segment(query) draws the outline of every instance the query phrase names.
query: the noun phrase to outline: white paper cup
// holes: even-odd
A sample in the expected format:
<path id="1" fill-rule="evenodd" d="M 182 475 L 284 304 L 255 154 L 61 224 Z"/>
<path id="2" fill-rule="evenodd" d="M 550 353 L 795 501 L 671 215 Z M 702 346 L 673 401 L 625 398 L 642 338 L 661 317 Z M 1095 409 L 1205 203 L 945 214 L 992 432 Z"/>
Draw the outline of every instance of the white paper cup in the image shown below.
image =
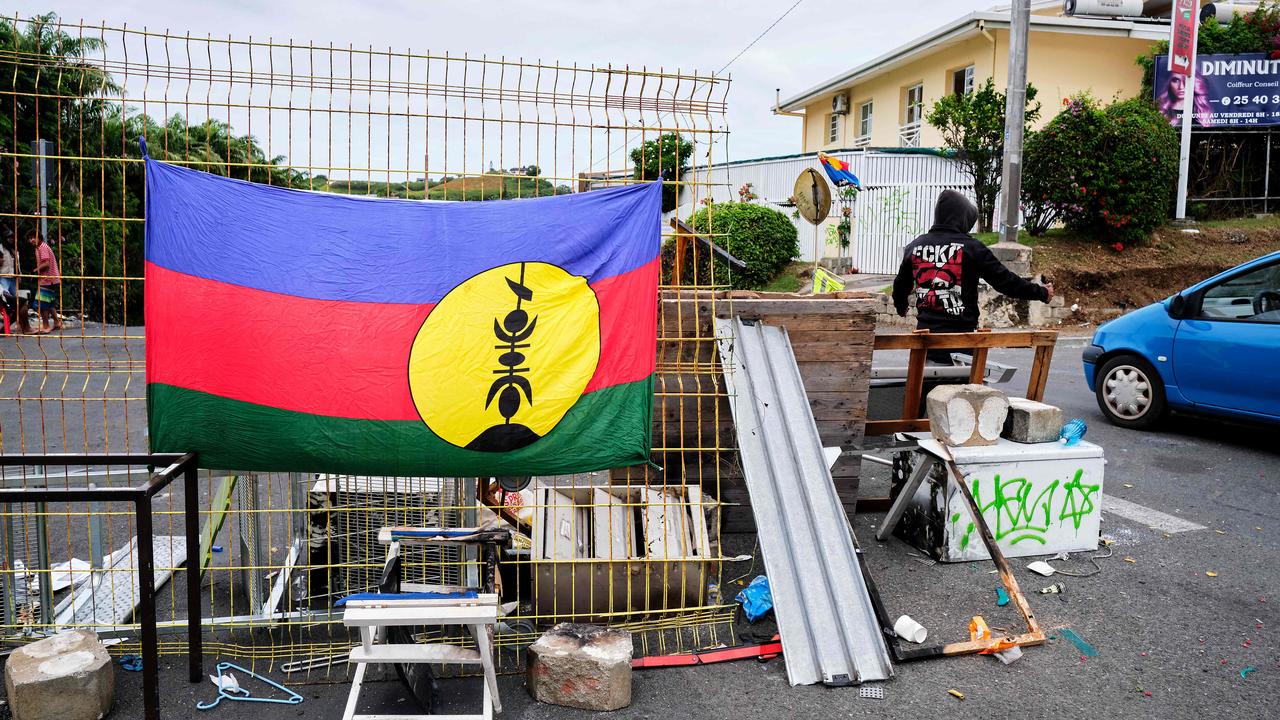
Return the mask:
<path id="1" fill-rule="evenodd" d="M 926 640 L 928 630 L 907 615 L 903 615 L 898 618 L 894 625 L 894 631 L 900 638 L 917 644 L 922 643 Z"/>

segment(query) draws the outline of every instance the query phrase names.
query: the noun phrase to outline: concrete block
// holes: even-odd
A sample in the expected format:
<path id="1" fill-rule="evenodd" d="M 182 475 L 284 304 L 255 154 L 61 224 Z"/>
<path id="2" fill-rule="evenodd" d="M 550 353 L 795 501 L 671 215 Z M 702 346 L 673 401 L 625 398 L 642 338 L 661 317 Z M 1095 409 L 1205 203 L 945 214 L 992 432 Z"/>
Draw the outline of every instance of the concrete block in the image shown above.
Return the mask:
<path id="1" fill-rule="evenodd" d="M 1009 398 L 1009 410 L 1004 426 L 1003 436 L 1017 442 L 1030 443 L 1056 442 L 1064 423 L 1062 410 L 1054 406 L 1022 398 Z"/>
<path id="2" fill-rule="evenodd" d="M 94 632 L 72 629 L 17 649 L 10 656 L 5 667 L 5 682 L 8 700 L 14 720 L 98 720 L 110 712 L 114 701 L 114 668 L 110 657 Z"/>
<path id="3" fill-rule="evenodd" d="M 529 692 L 538 702 L 597 711 L 610 711 L 628 706 L 631 701 L 633 639 L 628 631 L 573 623 L 560 623 L 549 630 L 528 648 L 526 681 Z"/>
<path id="4" fill-rule="evenodd" d="M 1009 406 L 1009 399 L 999 391 L 984 385 L 940 385 L 928 394 L 926 406 L 933 436 L 940 442 L 950 446 L 978 446 L 996 444 L 1004 425 Z"/>

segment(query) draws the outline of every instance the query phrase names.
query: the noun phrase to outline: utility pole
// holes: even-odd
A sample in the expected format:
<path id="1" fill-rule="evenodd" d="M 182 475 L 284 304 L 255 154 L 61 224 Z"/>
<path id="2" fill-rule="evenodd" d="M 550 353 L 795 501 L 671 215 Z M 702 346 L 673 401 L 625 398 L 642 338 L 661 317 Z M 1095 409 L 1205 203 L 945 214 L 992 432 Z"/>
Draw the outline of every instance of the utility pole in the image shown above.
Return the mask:
<path id="1" fill-rule="evenodd" d="M 1006 94 L 1006 119 L 1002 185 L 1002 220 L 1000 224 L 1000 243 L 1016 243 L 1020 224 L 1020 190 L 1026 98 L 1026 74 L 1031 0 L 1015 0 L 1011 5 L 1010 43 L 1008 65 L 1008 80 Z"/>

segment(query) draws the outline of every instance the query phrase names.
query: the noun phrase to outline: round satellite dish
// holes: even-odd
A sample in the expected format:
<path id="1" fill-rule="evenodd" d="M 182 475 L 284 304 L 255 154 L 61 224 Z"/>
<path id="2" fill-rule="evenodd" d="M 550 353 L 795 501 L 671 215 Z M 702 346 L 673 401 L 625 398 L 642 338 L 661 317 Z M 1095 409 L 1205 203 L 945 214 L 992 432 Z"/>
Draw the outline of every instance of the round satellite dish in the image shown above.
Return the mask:
<path id="1" fill-rule="evenodd" d="M 793 194 L 797 210 L 804 219 L 815 225 L 823 221 L 829 214 L 832 199 L 830 189 L 824 177 L 816 169 L 808 168 L 801 172 L 794 185 Z"/>

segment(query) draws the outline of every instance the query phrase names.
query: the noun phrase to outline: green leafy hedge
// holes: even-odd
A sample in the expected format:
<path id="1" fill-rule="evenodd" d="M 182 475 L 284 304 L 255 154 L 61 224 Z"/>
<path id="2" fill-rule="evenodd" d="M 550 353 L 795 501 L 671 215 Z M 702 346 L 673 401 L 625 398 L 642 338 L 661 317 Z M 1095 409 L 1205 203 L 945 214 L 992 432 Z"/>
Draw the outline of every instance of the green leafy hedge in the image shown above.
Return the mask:
<path id="1" fill-rule="evenodd" d="M 730 285 L 735 289 L 761 289 L 776 277 L 799 253 L 797 230 L 785 214 L 761 205 L 749 203 L 718 203 L 698 210 L 689 218 L 688 225 L 700 234 L 708 235 L 716 244 L 748 265 L 744 270 L 732 270 L 716 260 L 714 278 L 717 285 Z M 695 267 L 693 245 L 690 241 L 683 267 L 682 284 L 711 284 L 711 258 L 701 247 L 697 248 Z M 663 279 L 665 283 L 673 283 L 674 239 L 663 247 Z"/>
<path id="2" fill-rule="evenodd" d="M 1042 234 L 1056 219 L 1072 229 L 1096 235 L 1102 240 L 1131 244 L 1144 242 L 1149 233 L 1170 217 L 1178 173 L 1178 136 L 1168 122 L 1146 99 L 1128 99 L 1103 108 L 1086 95 L 1071 98 L 1062 112 L 1044 128 L 1028 137 L 1023 172 L 1023 207 L 1029 231 L 1034 235 Z"/>

